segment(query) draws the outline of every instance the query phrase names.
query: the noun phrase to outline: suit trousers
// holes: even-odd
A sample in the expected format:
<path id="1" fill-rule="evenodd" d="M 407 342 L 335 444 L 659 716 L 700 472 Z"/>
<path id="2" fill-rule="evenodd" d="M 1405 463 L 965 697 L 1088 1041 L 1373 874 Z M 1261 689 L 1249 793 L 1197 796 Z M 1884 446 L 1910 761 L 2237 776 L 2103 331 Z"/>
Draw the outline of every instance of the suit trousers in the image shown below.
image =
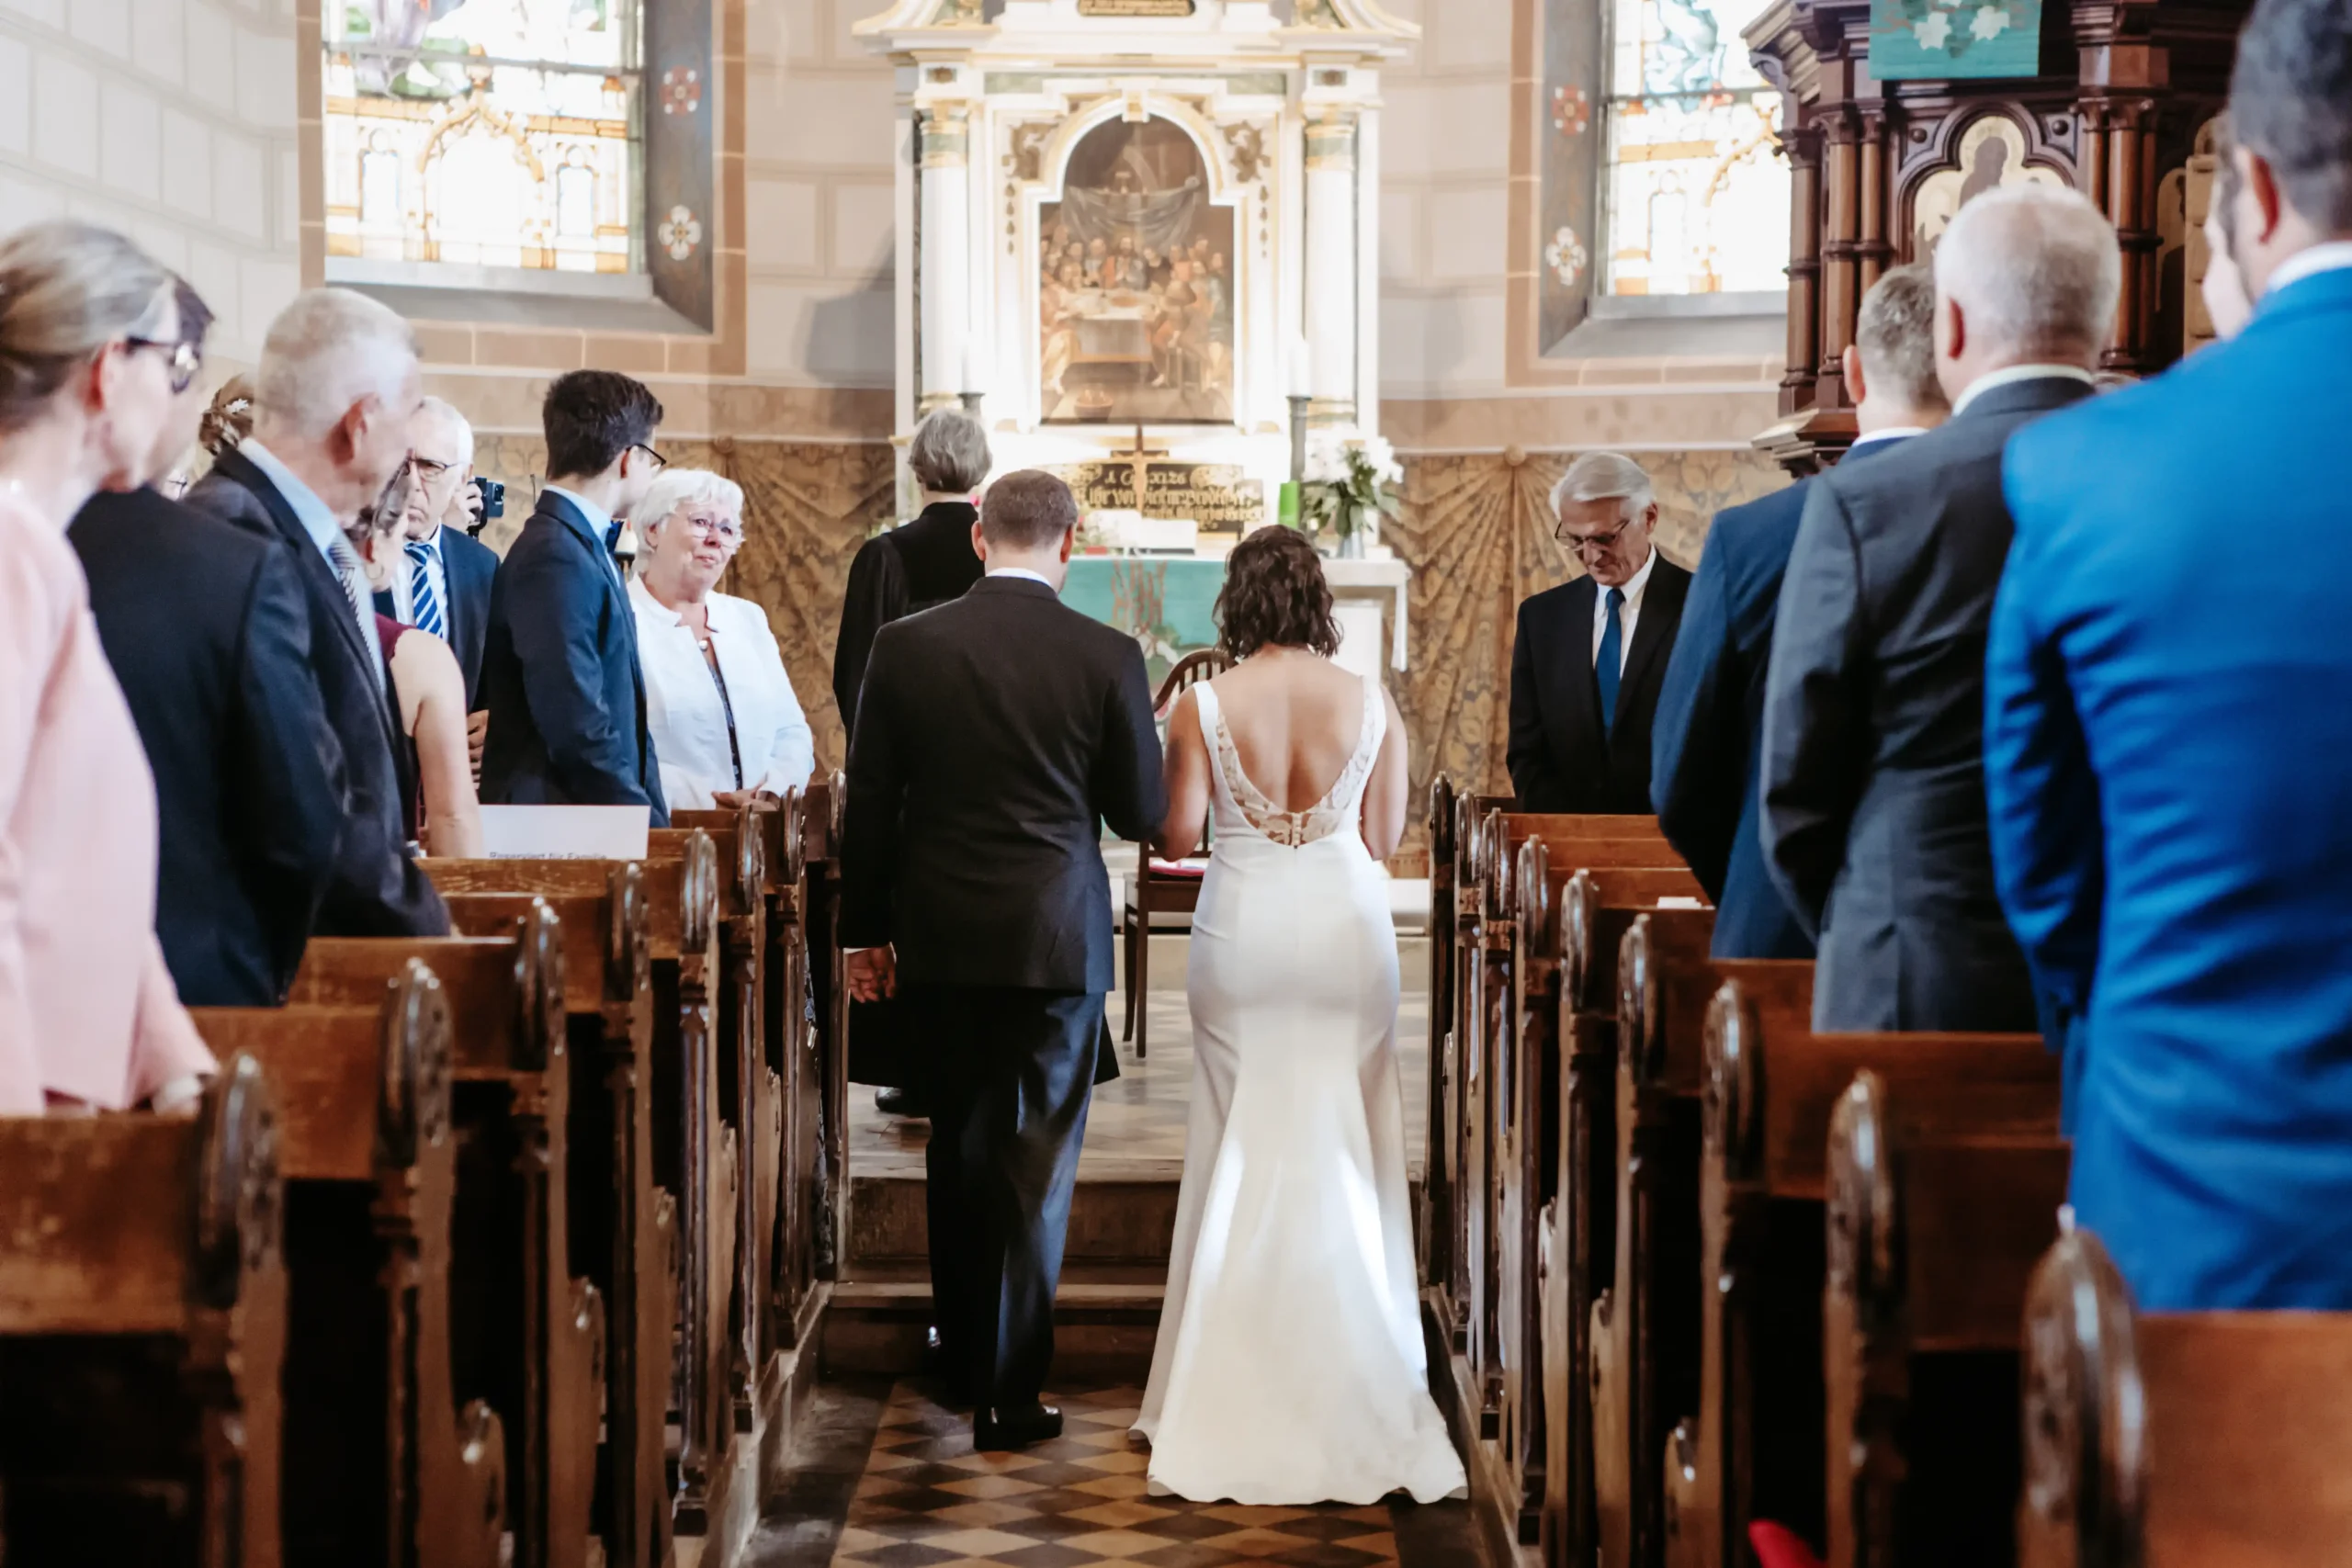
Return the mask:
<path id="1" fill-rule="evenodd" d="M 932 1115 L 927 1158 L 927 1211 L 934 1307 L 944 1359 L 967 1379 L 971 1395 L 983 1409 L 1014 1410 L 1038 1401 L 1054 1352 L 1054 1303 L 1104 1021 L 1104 995 L 1001 987 L 907 985 L 900 990 L 901 1010 Z"/>

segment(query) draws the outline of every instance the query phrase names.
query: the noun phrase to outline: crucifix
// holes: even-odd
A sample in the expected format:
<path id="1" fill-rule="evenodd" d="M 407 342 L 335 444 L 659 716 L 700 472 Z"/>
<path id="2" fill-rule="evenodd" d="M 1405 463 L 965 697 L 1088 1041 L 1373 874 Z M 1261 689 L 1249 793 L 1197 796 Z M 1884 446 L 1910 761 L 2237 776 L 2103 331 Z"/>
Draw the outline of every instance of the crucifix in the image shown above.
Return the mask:
<path id="1" fill-rule="evenodd" d="M 1131 472 L 1135 496 L 1134 510 L 1139 514 L 1146 514 L 1149 460 L 1155 457 L 1169 457 L 1170 448 L 1149 446 L 1147 442 L 1142 423 L 1137 421 L 1135 427 L 1135 444 L 1132 449 L 1114 450 L 1105 455 L 1111 460 L 1126 459 Z"/>

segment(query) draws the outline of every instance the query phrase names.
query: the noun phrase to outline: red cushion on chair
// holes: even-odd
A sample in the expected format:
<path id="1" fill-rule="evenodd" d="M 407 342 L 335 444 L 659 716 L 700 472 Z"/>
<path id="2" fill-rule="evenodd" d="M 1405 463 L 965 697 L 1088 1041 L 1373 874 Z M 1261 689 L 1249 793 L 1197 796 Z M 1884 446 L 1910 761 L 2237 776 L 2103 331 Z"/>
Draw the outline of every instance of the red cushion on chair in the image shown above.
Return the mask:
<path id="1" fill-rule="evenodd" d="M 1749 1528 L 1750 1543 L 1764 1568 L 1822 1568 L 1822 1562 L 1803 1540 L 1783 1527 L 1770 1521 L 1754 1521 Z"/>

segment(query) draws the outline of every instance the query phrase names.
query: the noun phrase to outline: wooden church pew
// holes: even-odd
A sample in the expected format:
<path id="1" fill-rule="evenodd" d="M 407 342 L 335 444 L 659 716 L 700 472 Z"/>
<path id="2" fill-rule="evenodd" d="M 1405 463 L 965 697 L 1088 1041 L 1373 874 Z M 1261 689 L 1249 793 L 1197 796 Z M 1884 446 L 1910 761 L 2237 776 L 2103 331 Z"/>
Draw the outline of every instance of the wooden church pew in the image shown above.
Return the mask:
<path id="1" fill-rule="evenodd" d="M 637 863 L 580 862 L 560 880 L 591 884 L 593 891 L 444 893 L 456 930 L 485 935 L 508 931 L 543 908 L 563 953 L 565 1034 L 582 1082 L 571 1097 L 566 1121 L 568 1247 L 575 1267 L 601 1291 L 609 1328 L 602 1364 L 605 1413 L 597 1524 L 610 1561 L 657 1568 L 670 1550 L 673 1487 L 669 1479 L 666 1428 L 673 1392 L 678 1303 L 678 1200 L 657 1180 L 653 1156 L 655 1016 L 653 951 L 646 869 Z"/>
<path id="2" fill-rule="evenodd" d="M 1921 1072 L 1905 1050 L 1886 1057 L 1912 1081 L 1900 1091 L 1866 1068 L 1838 1100 L 1828 1137 L 1827 1280 L 1823 1301 L 1829 1568 L 1974 1568 L 2011 1562 L 2018 1487 L 2018 1327 L 2030 1273 L 2054 1237 L 2067 1184 L 2069 1152 L 2057 1132 L 2055 1076 L 2016 1104 L 2000 1093 L 1983 1120 L 1954 1112 L 1984 1085 L 1963 1047 L 1942 1073 Z M 1952 1036 L 1882 1036 L 1915 1046 Z"/>
<path id="3" fill-rule="evenodd" d="M 2032 1276 L 2023 1316 L 2023 1495 L 2018 1509 L 2018 1561 L 2026 1568 L 2117 1563 L 2146 1568 L 2278 1568 L 2344 1562 L 2352 1535 L 2352 1481 L 2343 1459 L 2352 1449 L 2352 1313 L 2271 1311 L 2141 1314 L 2095 1234 L 2075 1230 L 2055 1242 Z"/>
<path id="4" fill-rule="evenodd" d="M 685 1534 L 703 1534 L 712 1512 L 715 1492 L 733 1474 L 732 1446 L 737 1426 L 730 1385 L 735 1362 L 728 1334 L 737 1270 L 737 1203 L 743 1142 L 726 1122 L 721 1101 L 714 996 L 719 982 L 719 862 L 708 834 L 689 830 L 681 857 L 641 862 L 641 886 L 648 911 L 655 1025 L 651 1056 L 652 1157 L 655 1178 L 676 1197 L 681 1258 L 678 1318 L 684 1341 L 674 1394 L 680 1435 L 673 1524 Z M 435 886 L 444 893 L 599 893 L 611 874 L 611 862 L 503 860 L 427 863 Z"/>
<path id="5" fill-rule="evenodd" d="M 262 1069 L 249 1056 L 229 1059 L 193 1118 L 126 1112 L 86 1117 L 0 1118 L 0 1560 L 10 1563 L 107 1562 L 157 1568 L 276 1568 L 279 1562 L 280 1377 L 286 1341 L 286 1283 L 280 1243 L 279 1133 Z"/>
<path id="6" fill-rule="evenodd" d="M 506 1445 L 499 1416 L 480 1398 L 456 1405 L 451 1303 L 457 1139 L 451 1124 L 452 1020 L 438 981 L 413 958 L 388 986 L 380 1007 L 195 1010 L 197 1026 L 220 1060 L 243 1053 L 260 1064 L 276 1090 L 285 1211 L 288 1320 L 283 1399 L 282 1553 L 288 1564 L 448 1563 L 454 1568 L 499 1568 L 506 1521 Z"/>
<path id="7" fill-rule="evenodd" d="M 594 973 L 576 985 L 567 973 L 564 924 L 550 908 L 536 904 L 494 923 L 501 935 L 441 939 L 312 939 L 291 995 L 297 1006 L 369 1007 L 419 962 L 438 980 L 451 1020 L 457 1207 L 450 1274 L 460 1395 L 486 1397 L 507 1428 L 509 1513 L 515 1536 L 515 1562 L 566 1568 L 590 1560 L 600 1405 L 616 1442 L 628 1435 L 633 1407 L 599 1384 L 605 1369 L 619 1360 L 620 1323 L 606 1320 L 615 1298 L 628 1299 L 628 1281 L 574 1277 L 575 1110 L 593 1095 L 574 1090 L 576 1054 L 565 1028 L 567 997 L 597 992 Z M 653 1498 L 661 1497 L 657 1455 Z"/>
<path id="8" fill-rule="evenodd" d="M 1809 964 L 1733 964 L 1706 1009 L 1699 1257 L 1680 1287 L 1699 1313 L 1697 1401 L 1673 1428 L 1665 1459 L 1667 1560 L 1679 1568 L 1747 1562 L 1747 1525 L 1766 1517 L 1814 1540 L 1823 1539 L 1830 1495 L 1821 1466 L 1825 1386 L 1822 1323 L 1830 1179 L 1832 1116 L 1859 1073 L 1873 1075 L 1883 1138 L 1915 1139 L 1939 1151 L 1919 1170 L 1921 1192 L 1939 1197 L 1950 1190 L 1929 1180 L 1949 1145 L 1989 1138 L 2036 1150 L 2045 1175 L 2056 1134 L 2058 1064 L 2034 1035 L 1937 1033 L 1813 1033 L 1809 988 L 1791 983 Z M 1944 1230 L 1924 1207 L 1909 1233 L 1926 1254 L 1913 1260 L 1925 1269 L 1950 1266 L 1973 1245 L 1968 1233 Z M 2038 1191 L 2026 1201 L 2023 1222 L 2046 1228 L 2052 1205 Z"/>

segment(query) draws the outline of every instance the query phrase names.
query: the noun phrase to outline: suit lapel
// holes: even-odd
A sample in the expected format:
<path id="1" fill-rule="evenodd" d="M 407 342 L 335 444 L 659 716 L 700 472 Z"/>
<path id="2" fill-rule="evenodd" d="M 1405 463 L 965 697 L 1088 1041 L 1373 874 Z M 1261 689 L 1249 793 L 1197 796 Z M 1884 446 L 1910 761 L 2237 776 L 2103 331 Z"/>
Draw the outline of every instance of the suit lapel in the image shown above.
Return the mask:
<path id="1" fill-rule="evenodd" d="M 1580 739 L 1597 744 L 1605 743 L 1606 734 L 1600 720 L 1599 687 L 1591 639 L 1595 598 L 1594 581 L 1589 575 L 1574 581 L 1563 601 L 1563 618 L 1559 631 L 1563 640 L 1561 652 L 1569 716 Z"/>
<path id="2" fill-rule="evenodd" d="M 1643 680 L 1673 642 L 1690 578 L 1661 556 L 1654 566 L 1621 682 L 1620 701 Z"/>
<path id="3" fill-rule="evenodd" d="M 313 581 L 324 587 L 338 613 L 328 616 L 338 626 L 348 651 L 371 671 L 382 659 L 380 649 L 370 649 L 364 640 L 356 615 L 348 613 L 349 602 L 340 580 L 285 497 L 261 469 L 233 449 L 216 458 L 215 468 L 243 486 L 257 499 L 298 558 L 298 570 L 312 575 Z M 379 704 L 379 716 L 386 720 L 388 743 L 397 730 L 386 704 Z M 390 683 L 387 668 L 385 688 L 389 691 Z"/>

